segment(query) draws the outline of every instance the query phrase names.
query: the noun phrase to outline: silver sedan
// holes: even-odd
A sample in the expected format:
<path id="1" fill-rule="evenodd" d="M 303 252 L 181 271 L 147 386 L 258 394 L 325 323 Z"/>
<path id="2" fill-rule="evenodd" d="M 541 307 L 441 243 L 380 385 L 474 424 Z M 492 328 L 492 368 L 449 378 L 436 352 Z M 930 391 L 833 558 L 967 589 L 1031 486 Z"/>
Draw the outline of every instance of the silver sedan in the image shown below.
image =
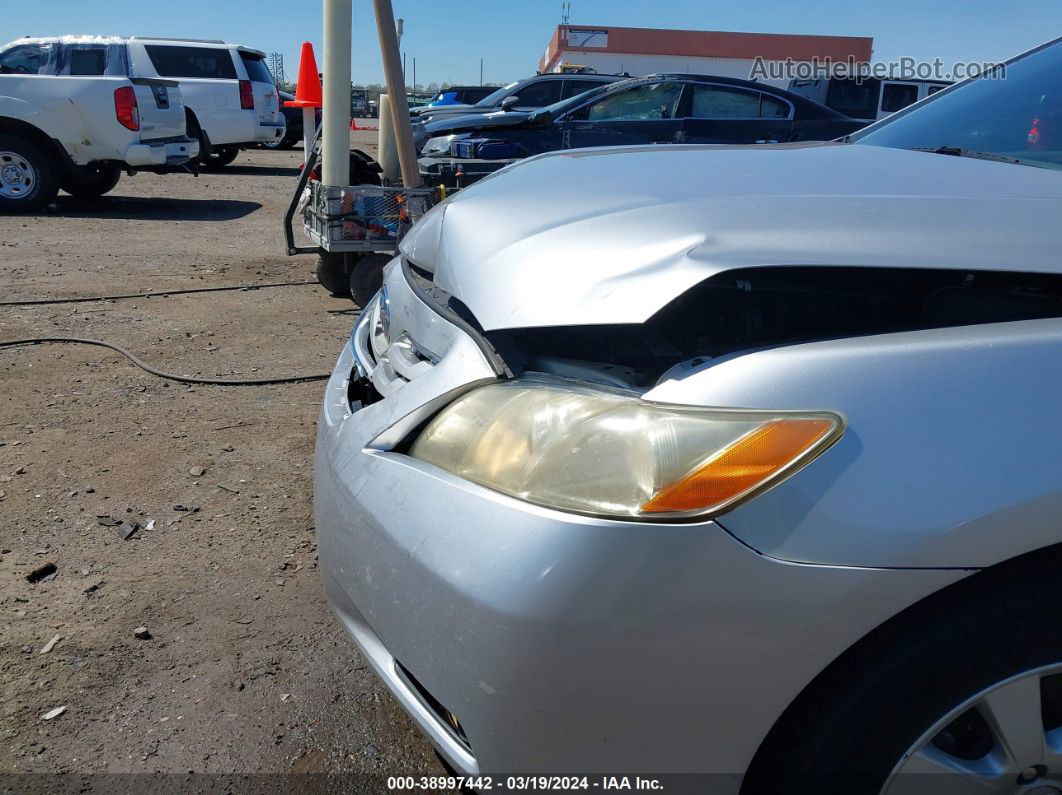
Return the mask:
<path id="1" fill-rule="evenodd" d="M 317 439 L 315 503 L 323 578 L 336 614 L 367 659 L 447 761 L 459 773 L 710 773 L 712 792 L 1062 792 L 1062 421 L 1062 172 L 1062 46 L 1055 43 L 1010 62 L 1006 80 L 977 80 L 950 88 L 842 143 L 755 147 L 653 147 L 556 153 L 523 161 L 450 198 L 416 225 L 385 272 L 384 289 L 364 310 L 327 386 Z"/>

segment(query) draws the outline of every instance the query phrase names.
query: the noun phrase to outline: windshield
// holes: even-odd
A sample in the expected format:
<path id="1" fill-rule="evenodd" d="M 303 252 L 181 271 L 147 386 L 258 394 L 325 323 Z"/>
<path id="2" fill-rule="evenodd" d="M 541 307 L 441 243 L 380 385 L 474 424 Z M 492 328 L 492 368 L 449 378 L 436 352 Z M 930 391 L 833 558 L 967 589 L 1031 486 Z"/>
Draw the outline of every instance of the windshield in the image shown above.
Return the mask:
<path id="1" fill-rule="evenodd" d="M 500 102 L 503 97 L 513 88 L 519 84 L 517 80 L 491 93 L 475 104 L 475 107 L 479 107 L 484 108 L 489 107 L 493 107 Z"/>
<path id="2" fill-rule="evenodd" d="M 850 140 L 863 144 L 909 149 L 945 149 L 947 154 L 984 153 L 1012 159 L 1020 164 L 1051 168 L 1062 168 L 1062 39 L 1008 62 L 1003 79 L 985 76 L 938 93 L 926 102 L 901 112 L 852 136 Z"/>
<path id="3" fill-rule="evenodd" d="M 602 84 L 569 98 L 561 100 L 557 102 L 534 111 L 531 115 L 533 119 L 540 114 L 550 113 L 550 118 L 558 118 L 563 114 L 579 106 L 596 95 L 603 93 L 605 89 L 613 87 L 618 84 L 601 83 Z"/>

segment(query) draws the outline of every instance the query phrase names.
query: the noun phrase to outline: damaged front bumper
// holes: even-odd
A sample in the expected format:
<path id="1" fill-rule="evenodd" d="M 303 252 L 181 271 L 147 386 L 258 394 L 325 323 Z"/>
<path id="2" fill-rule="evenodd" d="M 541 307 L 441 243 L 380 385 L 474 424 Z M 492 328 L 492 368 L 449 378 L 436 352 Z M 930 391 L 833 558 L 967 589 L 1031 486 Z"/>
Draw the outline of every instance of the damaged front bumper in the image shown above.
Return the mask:
<path id="1" fill-rule="evenodd" d="M 804 686 L 844 649 L 889 615 L 961 575 L 954 572 L 884 570 L 793 565 L 758 555 L 712 521 L 680 525 L 624 522 L 578 516 L 535 506 L 482 488 L 398 452 L 408 436 L 455 396 L 500 376 L 473 335 L 424 304 L 396 262 L 386 270 L 386 321 L 376 300 L 343 353 L 328 384 L 318 430 L 315 477 L 315 510 L 322 575 L 330 601 L 347 631 L 388 687 L 450 764 L 461 773 L 743 773 L 774 721 Z"/>

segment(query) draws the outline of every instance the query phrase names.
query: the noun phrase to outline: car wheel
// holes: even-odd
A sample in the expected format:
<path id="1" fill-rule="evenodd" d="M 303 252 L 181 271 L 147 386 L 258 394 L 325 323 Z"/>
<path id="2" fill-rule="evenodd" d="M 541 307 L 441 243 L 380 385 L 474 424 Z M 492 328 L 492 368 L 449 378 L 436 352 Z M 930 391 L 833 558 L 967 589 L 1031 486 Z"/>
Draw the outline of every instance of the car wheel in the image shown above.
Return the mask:
<path id="1" fill-rule="evenodd" d="M 38 212 L 53 202 L 58 192 L 58 180 L 53 164 L 37 146 L 22 138 L 10 135 L 0 135 L 0 212 L 9 213 Z"/>
<path id="2" fill-rule="evenodd" d="M 276 151 L 292 149 L 298 139 L 287 136 L 283 137 L 284 138 L 263 143 L 262 146 L 263 148 Z"/>
<path id="3" fill-rule="evenodd" d="M 370 254 L 356 259 L 350 272 L 349 281 L 349 288 L 350 294 L 355 304 L 362 308 L 366 306 L 369 302 L 382 287 L 383 279 L 382 269 L 391 260 L 389 256 L 381 254 Z"/>
<path id="4" fill-rule="evenodd" d="M 318 255 L 316 270 L 316 276 L 320 284 L 333 295 L 339 297 L 344 297 L 350 295 L 350 267 L 347 261 L 347 255 L 341 253 L 323 252 Z"/>
<path id="5" fill-rule="evenodd" d="M 225 146 L 215 146 L 212 153 L 201 157 L 201 162 L 204 169 L 211 171 L 216 171 L 232 163 L 239 154 L 240 150 L 238 146 L 230 145 Z"/>
<path id="6" fill-rule="evenodd" d="M 96 167 L 89 167 L 72 170 L 64 179 L 61 184 L 61 188 L 72 196 L 80 198 L 97 198 L 111 191 L 119 183 L 121 176 L 121 170 L 114 166 L 100 166 Z"/>
<path id="7" fill-rule="evenodd" d="M 1034 552 L 1035 565 L 1009 564 L 972 576 L 903 613 L 866 638 L 815 680 L 783 715 L 756 756 L 742 789 L 742 795 L 791 792 L 885 795 L 1000 792 L 1051 795 L 1062 792 L 1062 630 L 1057 619 L 1062 609 L 1062 585 L 1055 574 L 1062 554 Z"/>

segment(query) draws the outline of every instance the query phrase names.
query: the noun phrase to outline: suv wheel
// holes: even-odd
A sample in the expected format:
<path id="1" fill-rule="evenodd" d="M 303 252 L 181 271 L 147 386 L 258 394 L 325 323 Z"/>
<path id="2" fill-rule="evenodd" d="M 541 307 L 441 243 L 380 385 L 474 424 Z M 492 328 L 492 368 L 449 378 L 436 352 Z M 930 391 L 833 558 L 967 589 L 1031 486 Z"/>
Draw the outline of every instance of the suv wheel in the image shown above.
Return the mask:
<path id="1" fill-rule="evenodd" d="M 211 171 L 216 171 L 232 163 L 236 158 L 240 151 L 238 146 L 230 145 L 213 147 L 213 153 L 200 158 L 204 169 Z"/>
<path id="2" fill-rule="evenodd" d="M 113 166 L 99 166 L 82 168 L 71 170 L 61 183 L 61 188 L 72 196 L 79 198 L 97 198 L 111 191 L 119 183 L 121 176 L 120 168 Z"/>
<path id="3" fill-rule="evenodd" d="M 0 211 L 7 213 L 38 212 L 53 202 L 58 192 L 58 182 L 53 164 L 38 147 L 22 138 L 11 135 L 0 135 Z"/>
<path id="4" fill-rule="evenodd" d="M 294 147 L 299 138 L 285 135 L 283 138 L 262 143 L 262 147 L 269 150 L 290 150 Z"/>

